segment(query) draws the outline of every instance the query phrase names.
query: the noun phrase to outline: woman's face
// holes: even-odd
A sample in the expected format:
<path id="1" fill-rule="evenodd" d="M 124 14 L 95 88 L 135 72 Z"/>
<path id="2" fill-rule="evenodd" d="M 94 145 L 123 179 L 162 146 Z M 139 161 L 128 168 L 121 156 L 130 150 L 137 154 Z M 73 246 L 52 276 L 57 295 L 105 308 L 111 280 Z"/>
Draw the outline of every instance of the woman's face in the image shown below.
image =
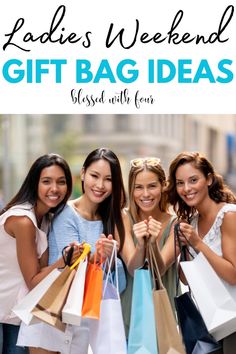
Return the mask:
<path id="1" fill-rule="evenodd" d="M 109 162 L 103 159 L 94 162 L 85 170 L 87 171 L 82 171 L 81 177 L 84 183 L 84 192 L 90 201 L 96 204 L 103 202 L 106 198 L 110 196 L 112 192 L 112 181 L 111 170 Z"/>
<path id="2" fill-rule="evenodd" d="M 208 187 L 212 182 L 211 177 L 207 178 L 204 175 L 200 170 L 196 169 L 192 163 L 186 163 L 186 164 L 179 166 L 176 171 L 176 188 L 177 192 L 180 197 L 188 206 L 197 208 L 209 195 L 208 191 Z"/>
<path id="3" fill-rule="evenodd" d="M 159 204 L 161 199 L 162 187 L 157 175 L 151 171 L 145 170 L 138 173 L 135 179 L 133 195 L 134 200 L 136 204 L 140 210 L 146 213 L 150 213 L 157 208 L 159 208 Z"/>
<path id="4" fill-rule="evenodd" d="M 58 206 L 64 199 L 66 195 L 67 191 L 67 184 L 65 174 L 63 170 L 60 166 L 53 165 L 43 169 L 41 172 L 38 187 L 38 196 L 37 205 L 41 204 L 40 205 L 44 207 L 46 212 L 50 209 Z"/>

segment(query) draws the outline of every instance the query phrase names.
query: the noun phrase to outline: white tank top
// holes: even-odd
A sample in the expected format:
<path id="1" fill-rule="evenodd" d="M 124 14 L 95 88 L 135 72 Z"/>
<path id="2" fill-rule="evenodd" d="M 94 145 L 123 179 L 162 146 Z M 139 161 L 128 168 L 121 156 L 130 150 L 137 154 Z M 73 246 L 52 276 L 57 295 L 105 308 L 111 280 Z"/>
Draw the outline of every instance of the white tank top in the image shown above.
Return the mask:
<path id="1" fill-rule="evenodd" d="M 37 247 L 37 254 L 39 259 L 47 248 L 47 235 L 48 223 L 44 220 L 40 229 L 38 228 L 36 219 L 32 205 L 26 202 L 25 204 L 17 205 L 8 210 L 0 216 L 0 323 L 20 324 L 20 320 L 16 316 L 11 310 L 22 298 L 29 291 L 26 285 L 17 260 L 16 247 L 16 240 L 5 231 L 4 224 L 8 217 L 13 216 L 26 216 L 31 219 L 36 228 L 35 240 Z"/>
<path id="2" fill-rule="evenodd" d="M 234 204 L 226 203 L 219 211 L 210 229 L 207 234 L 203 237 L 203 242 L 211 249 L 217 254 L 222 257 L 222 238 L 221 227 L 224 217 L 225 213 L 230 212 L 236 212 L 236 204 Z M 197 232 L 198 226 L 197 228 L 198 222 L 198 215 L 196 215 L 193 219 L 191 223 L 194 228 L 195 228 Z M 195 251 L 191 248 L 190 252 L 194 257 L 197 255 Z"/>

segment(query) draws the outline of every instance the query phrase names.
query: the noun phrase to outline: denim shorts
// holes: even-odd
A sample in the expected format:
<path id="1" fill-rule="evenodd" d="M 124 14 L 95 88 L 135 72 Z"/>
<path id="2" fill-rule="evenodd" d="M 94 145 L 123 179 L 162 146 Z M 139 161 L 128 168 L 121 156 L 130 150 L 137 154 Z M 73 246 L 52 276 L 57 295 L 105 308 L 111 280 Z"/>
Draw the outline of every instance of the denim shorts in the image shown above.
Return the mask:
<path id="1" fill-rule="evenodd" d="M 0 325 L 0 353 L 3 354 L 27 354 L 29 353 L 28 348 L 27 348 L 16 346 L 17 339 L 20 326 L 2 323 Z"/>

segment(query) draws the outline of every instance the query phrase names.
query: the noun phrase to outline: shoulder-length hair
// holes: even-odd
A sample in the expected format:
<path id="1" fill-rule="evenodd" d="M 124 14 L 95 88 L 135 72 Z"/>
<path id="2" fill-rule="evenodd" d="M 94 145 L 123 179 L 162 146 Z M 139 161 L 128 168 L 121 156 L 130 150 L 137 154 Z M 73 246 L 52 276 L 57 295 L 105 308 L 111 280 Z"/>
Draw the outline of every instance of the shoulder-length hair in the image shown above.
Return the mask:
<path id="1" fill-rule="evenodd" d="M 212 165 L 208 159 L 204 156 L 198 152 L 181 152 L 171 163 L 169 169 L 169 173 L 167 190 L 168 200 L 173 206 L 174 210 L 179 218 L 186 219 L 184 220 L 190 221 L 192 216 L 195 214 L 196 210 L 194 207 L 189 207 L 182 199 L 177 193 L 176 184 L 176 172 L 179 166 L 189 163 L 191 163 L 193 167 L 199 170 L 204 175 L 206 179 L 210 176 L 212 178 L 212 182 L 208 189 L 209 197 L 217 203 L 224 202 L 236 204 L 236 197 L 232 191 L 228 187 L 224 182 L 222 176 L 216 173 Z"/>
<path id="2" fill-rule="evenodd" d="M 39 157 L 32 165 L 26 176 L 24 181 L 16 195 L 10 200 L 1 212 L 2 214 L 7 210 L 13 206 L 18 204 L 22 204 L 27 202 L 35 206 L 38 198 L 38 186 L 41 173 L 43 169 L 54 165 L 59 166 L 64 171 L 66 180 L 67 187 L 67 191 L 65 196 L 63 200 L 54 208 L 50 208 L 50 213 L 58 214 L 63 208 L 68 200 L 71 194 L 72 190 L 72 177 L 70 169 L 67 163 L 59 154 L 50 153 Z"/>
<path id="3" fill-rule="evenodd" d="M 160 211 L 165 212 L 167 212 L 168 208 L 168 206 L 166 194 L 165 190 L 166 182 L 166 178 L 164 170 L 161 165 L 160 163 L 155 164 L 149 164 L 144 158 L 143 161 L 141 165 L 136 167 L 131 165 L 129 173 L 128 182 L 129 203 L 129 207 L 128 209 L 134 222 L 138 222 L 139 216 L 139 209 L 137 205 L 134 200 L 133 194 L 134 194 L 135 183 L 137 175 L 141 172 L 145 170 L 152 172 L 156 175 L 162 187 L 161 199 L 160 200 L 159 205 Z"/>
<path id="4" fill-rule="evenodd" d="M 116 228 L 119 234 L 120 244 L 120 250 L 121 252 L 124 243 L 124 239 L 125 235 L 124 227 L 122 215 L 122 210 L 126 204 L 126 198 L 122 174 L 120 163 L 117 157 L 114 152 L 107 148 L 98 148 L 91 152 L 87 157 L 84 162 L 83 166 L 84 172 L 94 162 L 103 159 L 109 163 L 111 171 L 112 187 L 112 191 L 111 195 L 107 197 L 104 201 L 100 203 L 97 210 L 102 220 L 103 226 L 103 231 L 105 235 L 112 234 L 114 237 L 115 229 Z M 82 190 L 84 194 L 84 184 L 82 180 Z"/>

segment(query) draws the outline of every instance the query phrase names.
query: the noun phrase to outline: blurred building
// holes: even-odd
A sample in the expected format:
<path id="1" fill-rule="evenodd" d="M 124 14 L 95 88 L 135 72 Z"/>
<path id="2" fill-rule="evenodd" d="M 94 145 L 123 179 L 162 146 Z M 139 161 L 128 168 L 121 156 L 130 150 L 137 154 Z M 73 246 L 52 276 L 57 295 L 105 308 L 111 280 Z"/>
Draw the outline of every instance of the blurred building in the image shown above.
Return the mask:
<path id="1" fill-rule="evenodd" d="M 63 155 L 70 164 L 76 180 L 85 157 L 92 149 L 101 146 L 106 146 L 114 150 L 120 159 L 125 178 L 129 167 L 129 160 L 138 156 L 157 156 L 161 158 L 163 164 L 166 170 L 169 163 L 176 154 L 183 150 L 200 151 L 207 155 L 214 165 L 219 173 L 223 174 L 232 187 L 236 189 L 236 158 L 235 149 L 236 115 L 158 115 L 150 115 L 28 115 L 0 115 L 0 132 L 1 136 L 0 161 L 0 187 L 6 200 L 13 195 L 21 183 L 29 167 L 35 158 L 47 152 L 56 152 Z"/>

